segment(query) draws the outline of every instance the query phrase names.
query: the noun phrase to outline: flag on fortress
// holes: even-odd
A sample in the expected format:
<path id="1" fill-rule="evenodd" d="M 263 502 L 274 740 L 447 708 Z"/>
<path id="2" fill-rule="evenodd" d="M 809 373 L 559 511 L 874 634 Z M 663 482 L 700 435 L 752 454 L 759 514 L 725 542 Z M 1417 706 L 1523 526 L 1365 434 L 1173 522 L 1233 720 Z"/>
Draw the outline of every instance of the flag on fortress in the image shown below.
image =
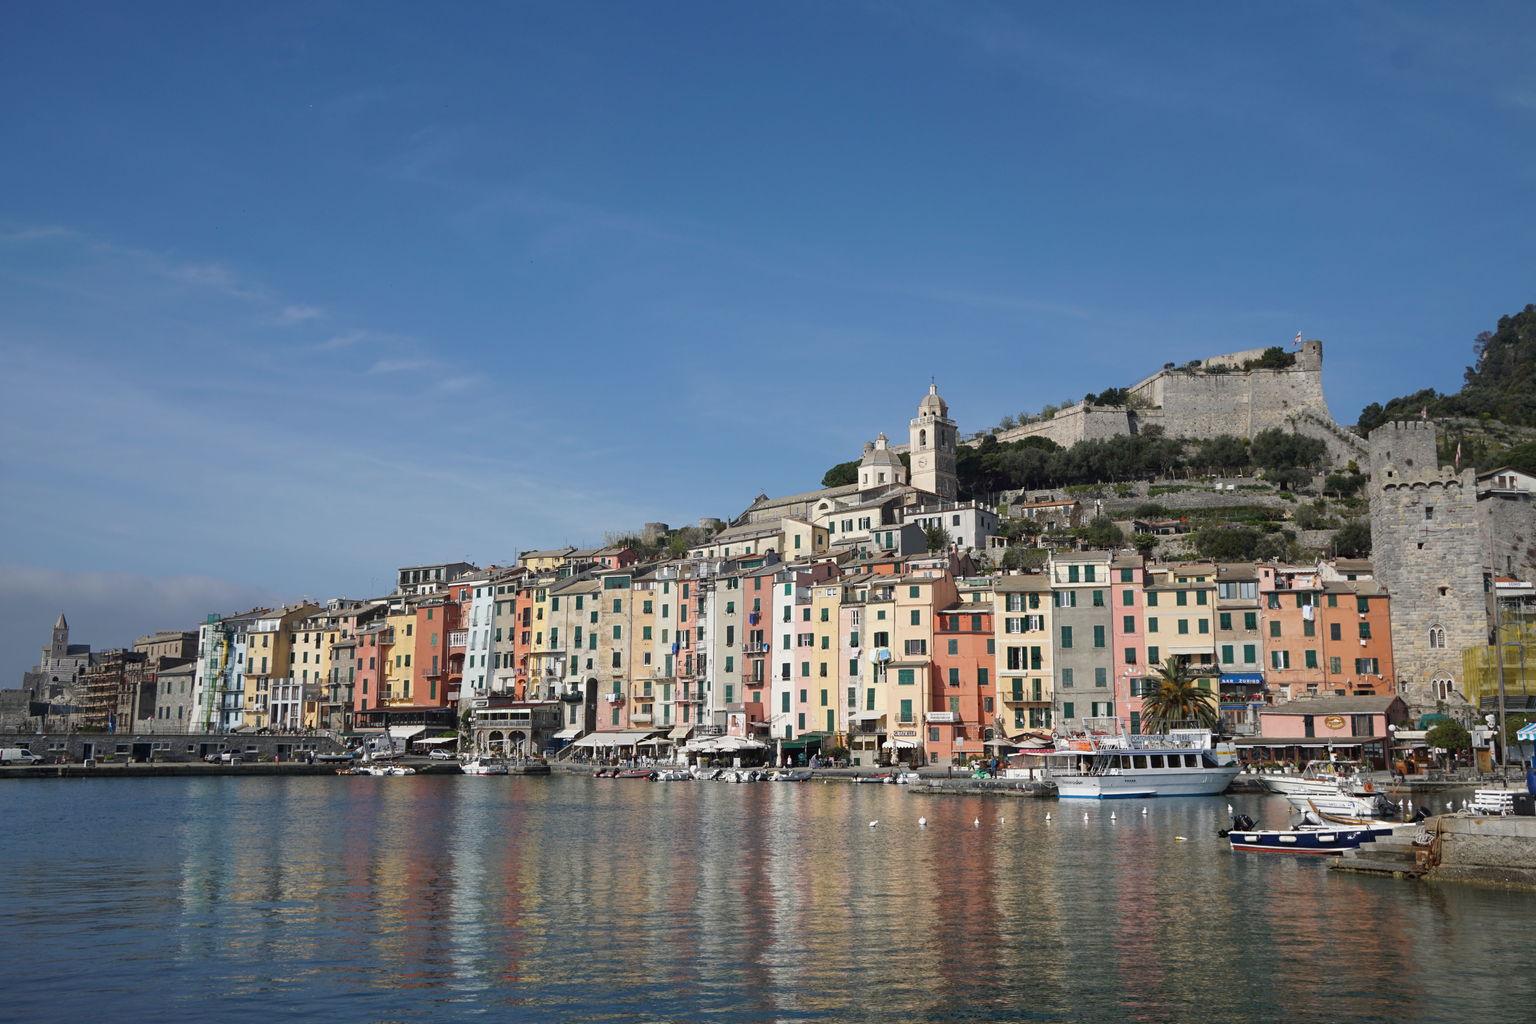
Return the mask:
<path id="1" fill-rule="evenodd" d="M 1299 347 L 1303 339 L 1303 335 L 1301 331 L 1298 331 L 1293 341 L 1293 346 Z"/>

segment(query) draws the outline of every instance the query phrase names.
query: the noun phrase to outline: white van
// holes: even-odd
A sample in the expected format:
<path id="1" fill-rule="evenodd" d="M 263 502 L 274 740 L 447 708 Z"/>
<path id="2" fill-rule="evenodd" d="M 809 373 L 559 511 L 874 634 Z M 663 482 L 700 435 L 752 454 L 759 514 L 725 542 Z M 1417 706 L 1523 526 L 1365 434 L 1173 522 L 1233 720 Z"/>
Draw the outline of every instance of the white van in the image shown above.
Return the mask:
<path id="1" fill-rule="evenodd" d="M 29 765 L 41 763 L 43 758 L 25 748 L 0 748 L 0 765 L 11 764 L 24 764 Z"/>

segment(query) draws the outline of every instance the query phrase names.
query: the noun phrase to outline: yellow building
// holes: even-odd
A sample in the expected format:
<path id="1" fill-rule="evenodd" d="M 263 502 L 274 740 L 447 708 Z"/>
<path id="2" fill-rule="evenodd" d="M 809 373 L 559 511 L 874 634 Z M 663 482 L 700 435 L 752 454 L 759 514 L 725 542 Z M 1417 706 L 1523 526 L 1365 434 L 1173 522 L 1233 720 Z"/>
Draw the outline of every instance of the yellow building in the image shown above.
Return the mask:
<path id="1" fill-rule="evenodd" d="M 1028 731 L 1045 732 L 1053 728 L 1052 705 L 1054 697 L 1053 630 L 1053 602 L 1049 578 L 1042 575 L 999 576 L 994 583 L 997 613 L 994 617 L 997 657 L 997 701 L 1004 731 L 1015 740 Z"/>
<path id="2" fill-rule="evenodd" d="M 254 620 L 247 630 L 246 659 L 241 727 L 248 729 L 269 727 L 296 730 L 301 727 L 302 692 L 294 678 L 293 624 L 310 616 L 319 610 L 318 605 L 306 603 L 282 607 Z"/>

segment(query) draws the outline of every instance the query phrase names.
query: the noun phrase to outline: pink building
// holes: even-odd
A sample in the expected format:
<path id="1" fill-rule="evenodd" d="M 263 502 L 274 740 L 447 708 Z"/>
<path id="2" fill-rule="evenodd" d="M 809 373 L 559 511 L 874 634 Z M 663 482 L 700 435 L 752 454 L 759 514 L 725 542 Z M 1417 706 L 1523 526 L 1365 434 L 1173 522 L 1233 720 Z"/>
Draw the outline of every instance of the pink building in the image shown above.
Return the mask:
<path id="1" fill-rule="evenodd" d="M 1259 735 L 1237 740 L 1241 755 L 1245 760 L 1294 762 L 1337 758 L 1367 760 L 1379 768 L 1386 768 L 1393 727 L 1401 727 L 1408 719 L 1407 705 L 1395 695 L 1372 697 L 1332 697 L 1294 700 L 1259 710 Z"/>

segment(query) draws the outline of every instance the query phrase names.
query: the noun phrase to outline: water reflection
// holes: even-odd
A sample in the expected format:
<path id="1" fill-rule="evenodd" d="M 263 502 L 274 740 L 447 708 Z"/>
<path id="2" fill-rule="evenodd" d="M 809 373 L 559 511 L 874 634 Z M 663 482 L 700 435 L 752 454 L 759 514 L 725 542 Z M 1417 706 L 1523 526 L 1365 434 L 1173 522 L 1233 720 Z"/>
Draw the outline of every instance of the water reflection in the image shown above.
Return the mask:
<path id="1" fill-rule="evenodd" d="M 1316 859 L 1232 855 L 1212 833 L 1225 819 L 1225 801 L 1194 799 L 1108 805 L 922 796 L 883 786 L 663 784 L 618 780 L 421 777 L 24 782 L 11 788 L 12 827 L 0 842 L 12 882 L 0 895 L 0 952 L 13 967 L 6 1005 L 17 1017 L 101 1012 L 134 1019 L 308 1020 L 324 1012 L 345 1020 L 442 1021 L 489 1013 L 506 1019 L 619 1020 L 1227 1020 L 1278 1017 L 1300 1020 L 1522 1019 L 1533 995 L 1520 938 L 1536 899 L 1519 894 L 1338 876 Z M 1284 814 L 1271 798 L 1241 797 L 1239 810 L 1270 821 Z"/>

